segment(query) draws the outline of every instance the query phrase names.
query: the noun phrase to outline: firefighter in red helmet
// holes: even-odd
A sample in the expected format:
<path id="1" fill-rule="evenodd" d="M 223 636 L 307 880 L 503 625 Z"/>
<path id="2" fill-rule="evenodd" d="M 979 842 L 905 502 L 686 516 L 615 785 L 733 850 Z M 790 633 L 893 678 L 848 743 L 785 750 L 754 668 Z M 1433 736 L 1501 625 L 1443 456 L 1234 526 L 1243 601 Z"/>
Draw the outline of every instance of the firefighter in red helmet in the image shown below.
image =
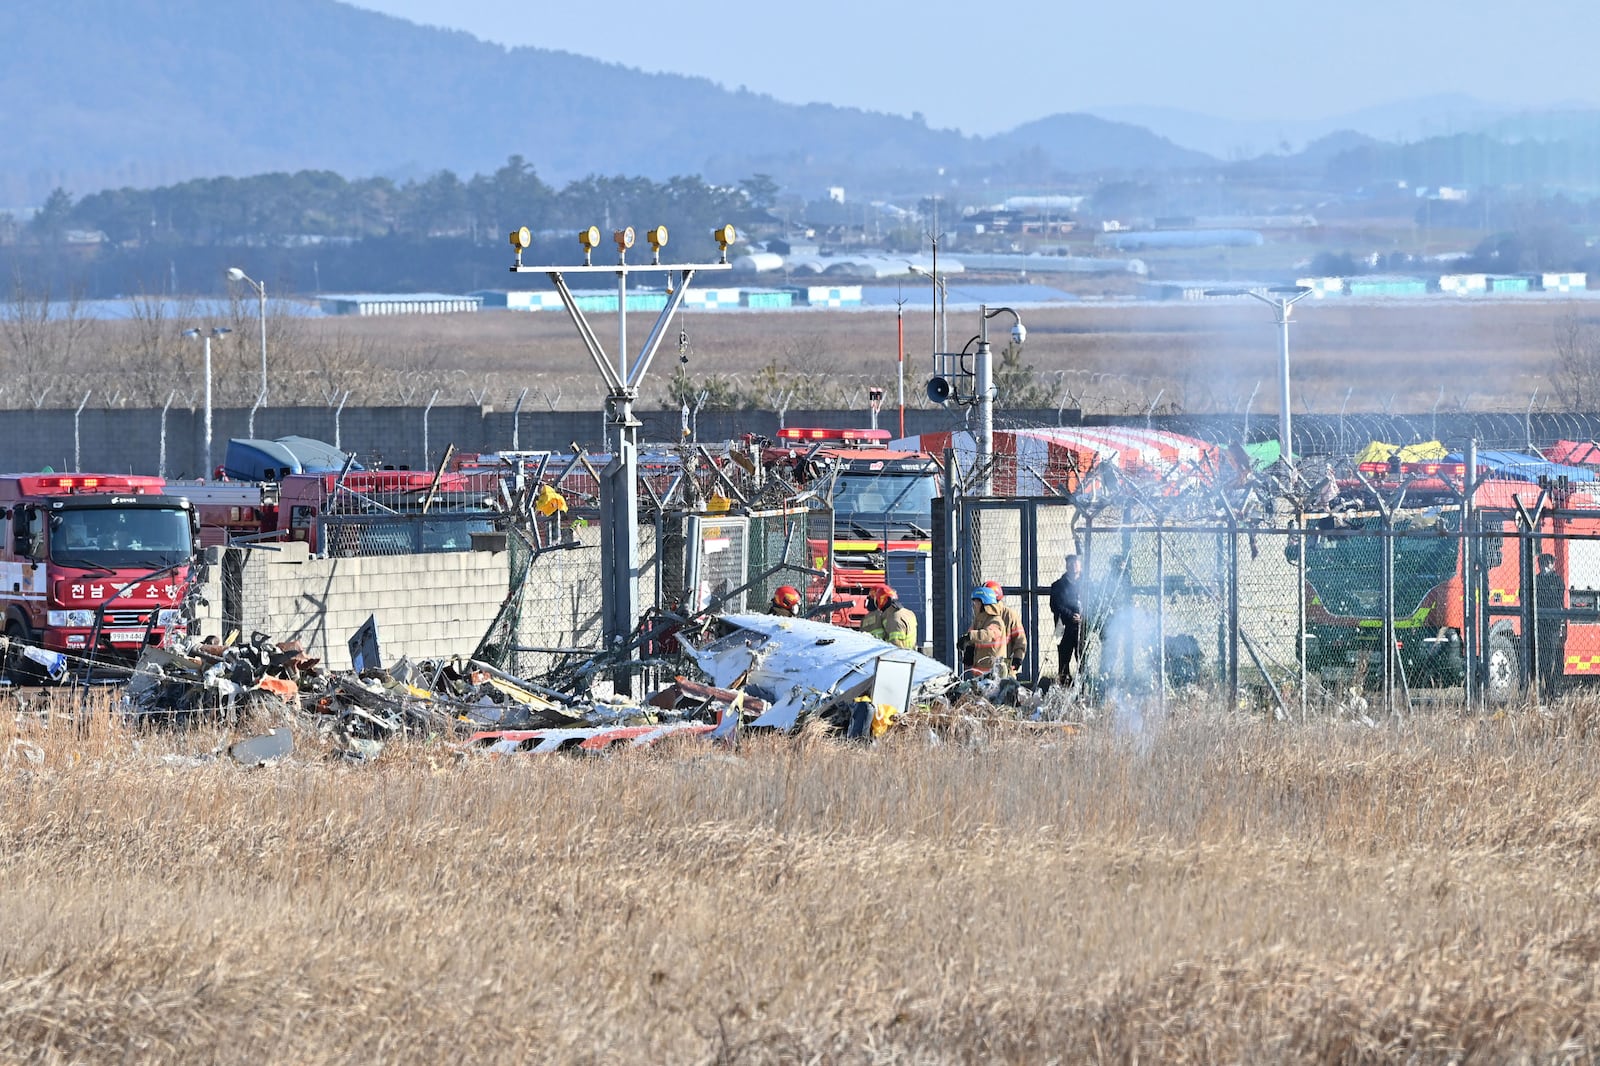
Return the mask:
<path id="1" fill-rule="evenodd" d="M 871 590 L 868 598 L 872 608 L 863 619 L 861 627 L 864 633 L 904 649 L 914 650 L 917 646 L 917 620 L 915 614 L 901 604 L 894 588 L 881 586 Z"/>
<path id="2" fill-rule="evenodd" d="M 774 591 L 769 608 L 769 614 L 790 617 L 799 617 L 802 603 L 802 598 L 799 592 L 793 585 L 781 585 Z"/>

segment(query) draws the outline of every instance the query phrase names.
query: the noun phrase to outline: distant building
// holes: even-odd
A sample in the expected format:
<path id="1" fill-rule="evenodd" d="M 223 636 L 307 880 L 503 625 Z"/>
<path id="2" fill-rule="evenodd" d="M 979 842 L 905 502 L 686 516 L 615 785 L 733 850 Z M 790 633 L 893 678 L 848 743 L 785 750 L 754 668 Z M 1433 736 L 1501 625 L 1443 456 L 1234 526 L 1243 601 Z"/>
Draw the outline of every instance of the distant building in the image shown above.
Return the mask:
<path id="1" fill-rule="evenodd" d="M 1448 294 L 1468 296 L 1486 294 L 1489 290 L 1489 278 L 1487 274 L 1470 273 L 1466 274 L 1445 274 L 1439 278 L 1439 291 Z"/>
<path id="2" fill-rule="evenodd" d="M 361 316 L 477 312 L 483 303 L 479 296 L 430 293 L 409 294 L 324 294 L 316 297 L 323 314 Z"/>
<path id="3" fill-rule="evenodd" d="M 1566 273 L 1544 273 L 1539 276 L 1539 289 L 1548 292 L 1574 292 L 1587 290 L 1588 286 L 1586 272 L 1568 272 Z"/>
<path id="4" fill-rule="evenodd" d="M 1395 275 L 1364 275 L 1350 278 L 1347 286 L 1351 297 L 1417 297 L 1427 295 L 1429 286 L 1426 279 L 1415 277 Z"/>

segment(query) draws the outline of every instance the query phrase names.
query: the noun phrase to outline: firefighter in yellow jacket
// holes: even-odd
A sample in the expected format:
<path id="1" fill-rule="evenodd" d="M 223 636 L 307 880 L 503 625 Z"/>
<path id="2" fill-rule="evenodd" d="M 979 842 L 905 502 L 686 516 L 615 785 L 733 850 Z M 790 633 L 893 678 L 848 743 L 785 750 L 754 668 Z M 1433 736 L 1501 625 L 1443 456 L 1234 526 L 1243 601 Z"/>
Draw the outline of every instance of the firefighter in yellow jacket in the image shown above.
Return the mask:
<path id="1" fill-rule="evenodd" d="M 1020 611 L 1014 606 L 1006 602 L 1002 586 L 996 580 L 989 580 L 983 584 L 995 592 L 997 605 L 1006 628 L 1008 657 L 1013 673 L 1019 672 L 1026 657 L 1028 642 Z"/>
<path id="2" fill-rule="evenodd" d="M 868 597 L 873 609 L 863 618 L 861 626 L 862 632 L 901 648 L 913 650 L 917 647 L 917 622 L 915 614 L 899 603 L 897 591 L 887 586 L 873 588 Z"/>
<path id="3" fill-rule="evenodd" d="M 996 593 L 986 586 L 979 586 L 972 591 L 974 607 L 971 623 L 958 641 L 962 662 L 969 673 L 982 674 L 994 673 L 1000 676 L 1010 676 L 1010 666 L 1006 651 L 1010 642 L 1007 621 L 1001 611 Z"/>

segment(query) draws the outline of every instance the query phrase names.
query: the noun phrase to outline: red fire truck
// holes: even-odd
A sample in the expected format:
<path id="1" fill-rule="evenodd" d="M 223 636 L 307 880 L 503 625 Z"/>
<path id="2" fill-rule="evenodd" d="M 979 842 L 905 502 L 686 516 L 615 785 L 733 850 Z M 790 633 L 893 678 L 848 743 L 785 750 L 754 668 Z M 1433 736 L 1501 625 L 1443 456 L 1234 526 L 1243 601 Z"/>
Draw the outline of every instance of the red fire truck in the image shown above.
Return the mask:
<path id="1" fill-rule="evenodd" d="M 813 567 L 833 571 L 833 598 L 840 608 L 833 617 L 836 624 L 857 627 L 868 610 L 867 597 L 871 589 L 884 585 L 887 551 L 931 551 L 931 518 L 939 487 L 939 465 L 928 453 L 890 449 L 887 430 L 796 427 L 778 431 L 778 445 L 763 456 L 768 464 L 788 458 L 795 466 L 796 479 L 802 484 L 834 467 L 831 532 L 816 520 L 806 538 Z"/>
<path id="2" fill-rule="evenodd" d="M 1307 667 L 1325 674 L 1348 674 L 1364 661 L 1370 676 L 1381 668 L 1382 568 L 1386 540 L 1392 543 L 1391 591 L 1396 648 L 1408 685 L 1457 685 L 1465 668 L 1462 633 L 1469 624 L 1476 632 L 1486 667 L 1485 692 L 1494 703 L 1510 698 L 1516 687 L 1527 612 L 1534 612 L 1539 629 L 1558 635 L 1540 653 L 1560 656 L 1558 674 L 1574 680 L 1600 674 L 1600 500 L 1567 484 L 1495 476 L 1481 482 L 1472 497 L 1475 540 L 1472 574 L 1464 573 L 1460 532 L 1465 464 L 1451 462 L 1360 464 L 1366 483 L 1340 482 L 1342 498 L 1360 500 L 1374 488 L 1388 494 L 1406 485 L 1405 507 L 1393 517 L 1394 534 L 1385 538 L 1381 515 L 1372 507 L 1309 519 L 1306 533 Z M 1555 585 L 1536 604 L 1523 594 L 1539 552 L 1555 558 L 1555 574 L 1537 580 Z M 1474 581 L 1481 612 L 1475 620 L 1465 616 L 1465 582 Z M 1519 517 L 1536 516 L 1536 527 L 1519 537 Z M 1294 562 L 1297 545 L 1291 544 L 1286 552 Z"/>
<path id="3" fill-rule="evenodd" d="M 190 500 L 199 514 L 202 541 L 206 546 L 253 541 L 290 541 L 307 543 L 314 554 L 345 555 L 468 551 L 472 532 L 490 531 L 494 526 L 482 493 L 461 473 L 446 473 L 437 478 L 428 471 L 379 469 L 332 473 L 290 474 L 278 481 L 243 483 L 174 484 L 169 490 Z M 329 529 L 329 543 L 322 543 L 323 529 Z"/>
<path id="4" fill-rule="evenodd" d="M 159 643 L 182 624 L 180 611 L 195 543 L 194 511 L 187 500 L 166 494 L 163 478 L 144 476 L 36 473 L 0 475 L 0 520 L 4 543 L 0 550 L 0 595 L 5 605 L 5 635 L 14 642 L 101 661 L 132 662 L 145 642 Z M 12 674 L 24 672 L 15 654 L 7 665 Z"/>

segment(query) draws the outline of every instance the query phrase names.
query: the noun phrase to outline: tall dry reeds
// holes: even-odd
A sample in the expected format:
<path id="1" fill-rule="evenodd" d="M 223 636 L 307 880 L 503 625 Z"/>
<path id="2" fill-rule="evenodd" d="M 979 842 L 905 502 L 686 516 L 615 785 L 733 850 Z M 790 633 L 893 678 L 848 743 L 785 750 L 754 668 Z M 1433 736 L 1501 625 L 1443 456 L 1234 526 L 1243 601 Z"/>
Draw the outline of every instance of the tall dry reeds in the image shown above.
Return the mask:
<path id="1" fill-rule="evenodd" d="M 809 737 L 752 739 L 733 755 L 690 746 L 602 758 L 461 759 L 443 742 L 404 744 L 366 767 L 329 763 L 309 736 L 289 762 L 260 770 L 196 759 L 229 739 L 213 733 L 134 733 L 99 715 L 87 734 L 63 719 L 5 718 L 0 760 L 0 1059 L 182 1061 L 1501 1061 L 1584 1057 L 1600 1032 L 1595 982 L 1600 951 L 1600 823 L 1593 704 L 1573 701 L 1551 716 L 1529 711 L 1488 719 L 1447 714 L 1376 729 L 1333 723 L 1287 728 L 1237 716 L 1185 711 L 1134 736 L 1105 727 L 936 745 L 912 726 L 869 748 Z"/>

